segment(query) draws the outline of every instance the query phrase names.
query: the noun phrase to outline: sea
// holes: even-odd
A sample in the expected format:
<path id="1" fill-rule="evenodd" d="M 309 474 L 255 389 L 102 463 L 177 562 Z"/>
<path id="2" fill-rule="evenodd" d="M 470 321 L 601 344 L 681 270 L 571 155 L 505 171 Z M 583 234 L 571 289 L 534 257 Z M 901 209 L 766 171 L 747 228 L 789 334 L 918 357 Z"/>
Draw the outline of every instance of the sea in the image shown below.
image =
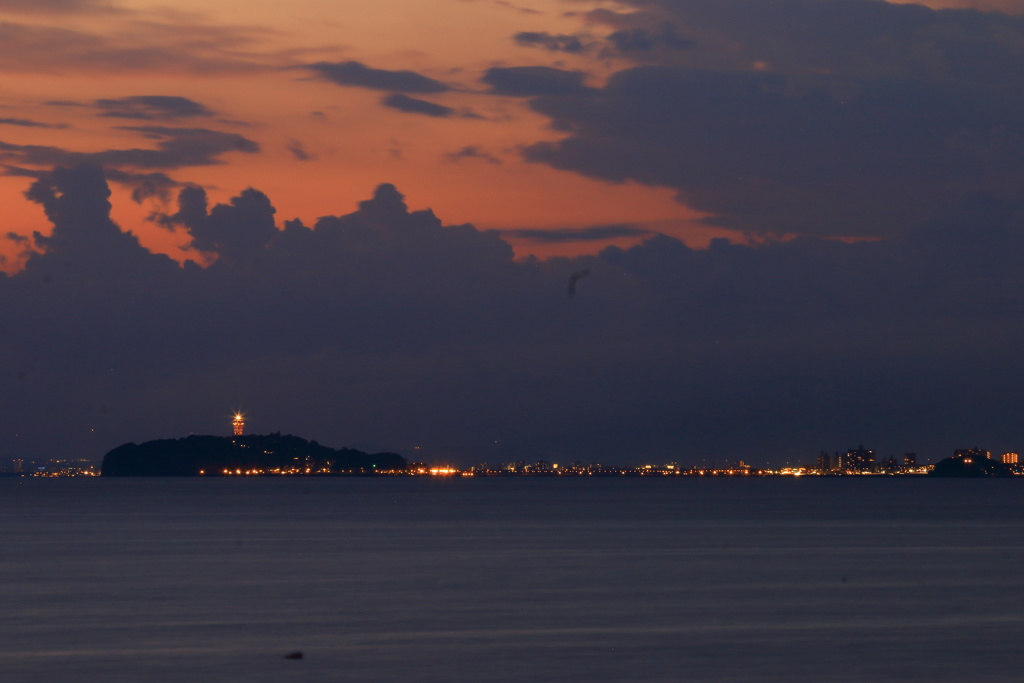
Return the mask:
<path id="1" fill-rule="evenodd" d="M 948 681 L 1022 681 L 1024 672 L 1024 481 L 1015 479 L 845 478 L 384 478 L 0 479 L 0 680 L 4 683 L 407 682 Z"/>

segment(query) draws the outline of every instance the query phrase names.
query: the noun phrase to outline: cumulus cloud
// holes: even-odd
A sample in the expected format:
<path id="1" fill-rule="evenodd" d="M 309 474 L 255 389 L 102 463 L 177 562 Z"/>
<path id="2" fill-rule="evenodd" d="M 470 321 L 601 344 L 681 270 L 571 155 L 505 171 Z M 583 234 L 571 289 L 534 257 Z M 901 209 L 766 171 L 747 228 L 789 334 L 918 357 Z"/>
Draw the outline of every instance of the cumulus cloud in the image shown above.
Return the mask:
<path id="1" fill-rule="evenodd" d="M 392 71 L 370 68 L 357 61 L 347 61 L 338 63 L 320 62 L 306 66 L 321 78 L 338 85 L 390 91 L 401 93 L 413 93 L 426 94 L 444 92 L 450 88 L 443 83 L 409 70 Z"/>
<path id="2" fill-rule="evenodd" d="M 110 218 L 109 190 L 102 170 L 96 167 L 82 166 L 74 169 L 58 168 L 36 180 L 25 194 L 28 199 L 41 205 L 53 226 L 49 235 L 34 233 L 34 244 L 46 252 L 48 258 L 32 259 L 26 266 L 27 277 L 41 270 L 49 277 L 66 277 L 66 284 L 85 287 L 87 292 L 105 291 L 113 282 L 128 276 L 141 277 L 147 268 L 153 268 L 153 274 L 173 272 L 174 266 L 168 257 L 151 254 L 139 245 L 137 238 L 122 231 Z"/>
<path id="3" fill-rule="evenodd" d="M 94 104 L 101 112 L 100 116 L 146 120 L 172 120 L 181 118 L 210 117 L 215 113 L 203 105 L 188 98 L 178 96 L 156 95 L 147 95 L 143 96 L 134 96 L 116 99 L 97 99 Z"/>
<path id="4" fill-rule="evenodd" d="M 142 204 L 146 199 L 156 198 L 165 201 L 169 199 L 172 190 L 182 185 L 166 174 L 158 172 L 132 172 L 107 166 L 102 172 L 105 179 L 131 188 L 131 198 L 137 203 Z M 30 169 L 9 165 L 0 165 L 4 170 L 3 175 L 11 177 L 19 177 L 30 178 L 49 182 L 53 176 L 52 169 Z"/>
<path id="5" fill-rule="evenodd" d="M 277 226 L 271 200 L 253 188 L 211 208 L 202 188 L 181 188 L 176 213 L 162 217 L 218 258 L 210 267 L 182 266 L 148 252 L 110 220 L 109 190 L 99 169 L 56 169 L 28 191 L 54 225 L 20 273 L 0 279 L 8 372 L 0 375 L 0 409 L 19 425 L 20 440 L 7 450 L 13 456 L 71 451 L 96 457 L 121 442 L 192 432 L 224 432 L 231 410 L 242 399 L 257 430 L 294 432 L 340 446 L 360 439 L 403 451 L 422 444 L 424 456 L 467 462 L 546 458 L 630 462 L 785 455 L 799 458 L 864 442 L 885 453 L 912 450 L 936 459 L 962 441 L 1009 448 L 1021 438 L 1016 410 L 1024 391 L 1013 378 L 1024 368 L 1015 340 L 1024 332 L 1024 206 L 981 198 L 963 203 L 939 222 L 897 239 L 852 244 L 809 238 L 742 247 L 719 240 L 703 251 L 658 234 L 630 249 L 608 248 L 597 256 L 518 262 L 499 234 L 444 223 L 429 210 L 410 210 L 398 189 L 384 183 L 352 213 Z M 571 299 L 565 296 L 566 282 L 585 271 L 591 274 Z M 631 226 L 599 226 L 609 235 Z"/>
<path id="6" fill-rule="evenodd" d="M 146 200 L 152 198 L 168 200 L 172 190 L 179 187 L 180 183 L 163 173 L 156 172 L 146 173 L 134 173 L 112 168 L 106 168 L 103 175 L 108 180 L 132 187 L 132 199 L 137 203 L 141 203 Z"/>
<path id="7" fill-rule="evenodd" d="M 278 235 L 274 217 L 276 211 L 265 194 L 251 188 L 246 190 L 226 204 L 218 204 L 208 212 L 205 191 L 197 187 L 188 187 L 181 191 L 179 198 L 179 212 L 164 219 L 167 224 L 178 224 L 185 228 L 192 237 L 191 246 L 198 250 L 213 253 L 230 263 L 244 263 L 252 260 L 264 251 L 267 244 Z"/>
<path id="8" fill-rule="evenodd" d="M 456 112 L 452 108 L 441 105 L 420 99 L 407 96 L 400 93 L 393 93 L 382 99 L 381 103 L 385 106 L 407 113 L 419 114 L 439 118 L 446 118 L 451 116 Z"/>
<path id="9" fill-rule="evenodd" d="M 526 97 L 545 95 L 564 95 L 585 93 L 590 91 L 584 86 L 585 73 L 578 71 L 570 71 L 541 66 L 525 66 L 523 67 L 494 67 L 487 70 L 482 78 L 483 82 L 487 83 L 495 94 Z"/>

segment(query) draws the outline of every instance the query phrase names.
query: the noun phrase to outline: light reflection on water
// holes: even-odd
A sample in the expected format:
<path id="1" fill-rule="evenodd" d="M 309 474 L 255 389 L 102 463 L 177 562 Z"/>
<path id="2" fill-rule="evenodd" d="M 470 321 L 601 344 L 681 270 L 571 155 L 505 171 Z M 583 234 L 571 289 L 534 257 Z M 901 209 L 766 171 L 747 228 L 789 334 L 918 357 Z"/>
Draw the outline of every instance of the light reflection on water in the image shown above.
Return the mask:
<path id="1" fill-rule="evenodd" d="M 24 681 L 788 681 L 1021 680 L 1018 642 L 1024 634 L 1024 499 L 1020 481 L 858 480 L 496 479 L 0 480 L 1 583 L 5 605 L 0 614 L 0 681 Z M 302 661 L 283 660 L 294 649 L 305 652 Z"/>

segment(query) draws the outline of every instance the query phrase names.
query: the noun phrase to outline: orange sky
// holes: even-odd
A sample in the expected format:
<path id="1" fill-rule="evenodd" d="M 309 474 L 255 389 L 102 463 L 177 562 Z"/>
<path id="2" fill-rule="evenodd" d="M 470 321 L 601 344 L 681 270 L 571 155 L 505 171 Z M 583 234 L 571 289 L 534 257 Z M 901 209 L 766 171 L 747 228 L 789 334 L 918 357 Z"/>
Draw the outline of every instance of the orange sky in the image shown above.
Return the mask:
<path id="1" fill-rule="evenodd" d="M 216 112 L 216 119 L 190 119 L 156 124 L 198 126 L 237 133 L 259 143 L 261 154 L 225 154 L 220 164 L 169 170 L 175 180 L 203 184 L 214 201 L 224 201 L 250 185 L 270 195 L 281 221 L 298 217 L 310 224 L 320 215 L 348 213 L 381 182 L 392 182 L 405 193 L 411 209 L 431 208 L 447 223 L 471 222 L 481 228 L 567 228 L 617 223 L 667 223 L 699 243 L 720 232 L 692 225 L 695 214 L 676 201 L 671 190 L 630 184 L 614 185 L 520 160 L 519 146 L 560 136 L 518 99 L 483 95 L 480 74 L 492 65 L 583 66 L 581 58 L 516 46 L 510 36 L 522 30 L 580 31 L 581 20 L 562 16 L 567 6 L 555 0 L 531 0 L 521 6 L 456 0 L 361 0 L 342 3 L 324 0 L 261 3 L 183 0 L 171 12 L 152 2 L 134 0 L 117 3 L 120 12 L 92 14 L 11 13 L 10 21 L 100 38 L 112 51 L 151 46 L 181 58 L 139 64 L 101 56 L 91 63 L 73 50 L 18 65 L 16 55 L 0 57 L 0 68 L 7 64 L 0 118 L 26 119 L 63 128 L 43 128 L 0 125 L 0 141 L 18 145 L 44 145 L 85 152 L 148 146 L 135 132 L 116 129 L 141 122 L 100 117 L 89 107 L 52 107 L 43 103 L 57 99 L 81 103 L 143 95 L 171 95 L 189 98 Z M 295 64 L 355 60 L 377 69 L 409 69 L 451 85 L 457 91 L 444 94 L 443 104 L 479 117 L 440 119 L 390 110 L 379 105 L 383 92 L 319 82 Z M 150 202 L 137 207 L 115 186 L 114 217 L 153 249 L 176 254 L 175 237 L 148 224 L 144 217 L 155 208 Z M 0 193 L 7 208 L 4 231 L 24 234 L 46 227 L 39 208 L 19 199 L 29 179 L 0 177 Z M 456 159 L 449 155 L 471 146 L 481 157 Z M 288 149 L 298 142 L 309 158 L 300 162 Z M 520 243 L 520 253 L 545 251 Z M 595 1 L 585 8 L 614 5 Z"/>
<path id="2" fill-rule="evenodd" d="M 0 119 L 31 121 L 48 127 L 0 123 L 0 142 L 15 145 L 43 145 L 79 152 L 152 147 L 156 143 L 123 126 L 201 127 L 243 136 L 261 145 L 260 154 L 224 153 L 215 164 L 165 170 L 176 181 L 203 184 L 214 201 L 225 201 L 250 185 L 267 193 L 278 210 L 278 222 L 298 217 L 310 225 L 319 215 L 348 213 L 381 182 L 393 182 L 406 196 L 410 209 L 431 208 L 446 223 L 469 222 L 486 229 L 569 228 L 625 223 L 656 227 L 698 246 L 729 232 L 698 225 L 699 215 L 677 201 L 672 190 L 630 183 L 615 185 L 521 160 L 520 147 L 565 135 L 547 128 L 546 119 L 529 111 L 525 99 L 489 96 L 479 77 L 488 67 L 539 65 L 588 71 L 591 86 L 619 65 L 597 58 L 519 46 L 510 38 L 519 31 L 566 33 L 608 32 L 585 22 L 580 13 L 600 7 L 627 12 L 627 7 L 598 0 L 345 0 L 297 0 L 252 3 L 240 0 L 178 0 L 173 9 L 152 0 L 83 1 L 81 12 L 57 12 L 20 2 L 21 11 L 0 8 L 0 20 L 20 26 L 21 41 L 6 41 L 0 52 L 4 87 L 0 94 Z M 444 119 L 401 112 L 381 106 L 382 91 L 331 84 L 296 65 L 355 60 L 375 69 L 412 70 L 451 86 L 449 93 L 416 96 L 454 109 L 458 114 Z M 166 94 L 188 98 L 212 110 L 214 116 L 148 121 L 98 116 L 94 100 Z M 114 187 L 114 216 L 150 248 L 180 256 L 180 238 L 155 227 L 145 219 L 160 203 L 133 204 L 124 188 Z M 0 177 L 0 197 L 5 207 L 3 232 L 23 235 L 48 228 L 39 208 L 21 198 L 30 181 L 24 177 Z M 518 254 L 576 253 L 605 245 L 570 243 L 555 247 L 516 243 Z M 978 6 L 1011 9 L 1023 3 L 1009 0 L 933 0 L 932 6 Z M 9 241 L 0 250 L 9 257 L 7 269 L 14 267 L 16 247 Z M 470 147 L 476 156 L 452 156 Z M 56 99 L 75 106 L 46 105 Z M 300 161 L 289 148 L 304 150 Z"/>

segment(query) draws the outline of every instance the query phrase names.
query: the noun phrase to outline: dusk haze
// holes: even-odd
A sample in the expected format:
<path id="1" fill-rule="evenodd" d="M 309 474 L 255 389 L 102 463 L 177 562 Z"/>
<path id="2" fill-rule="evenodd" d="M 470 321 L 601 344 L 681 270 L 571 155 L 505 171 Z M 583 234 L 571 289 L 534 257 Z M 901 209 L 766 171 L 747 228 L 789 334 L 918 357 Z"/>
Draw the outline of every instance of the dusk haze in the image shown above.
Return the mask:
<path id="1" fill-rule="evenodd" d="M 934 462 L 960 446 L 980 444 L 999 452 L 1021 449 L 1022 222 L 1024 98 L 1019 86 L 1024 23 L 1011 0 L 899 4 L 868 0 L 648 0 L 632 2 L 418 0 L 158 3 L 141 0 L 2 1 L 0 153 L 4 207 L 3 269 L 3 457 L 100 456 L 121 442 L 221 432 L 225 414 L 244 405 L 257 431 L 292 433 L 334 444 L 409 452 L 457 463 L 545 458 L 620 462 L 741 460 L 781 465 L 866 442 L 887 456 L 913 451 Z"/>
<path id="2" fill-rule="evenodd" d="M 0 680 L 124 683 L 341 680 L 366 682 L 1019 681 L 1024 618 L 1022 479 L 1024 434 L 1024 0 L 0 0 L 0 515 L 6 520 L 0 581 L 13 595 L 1 637 Z"/>

